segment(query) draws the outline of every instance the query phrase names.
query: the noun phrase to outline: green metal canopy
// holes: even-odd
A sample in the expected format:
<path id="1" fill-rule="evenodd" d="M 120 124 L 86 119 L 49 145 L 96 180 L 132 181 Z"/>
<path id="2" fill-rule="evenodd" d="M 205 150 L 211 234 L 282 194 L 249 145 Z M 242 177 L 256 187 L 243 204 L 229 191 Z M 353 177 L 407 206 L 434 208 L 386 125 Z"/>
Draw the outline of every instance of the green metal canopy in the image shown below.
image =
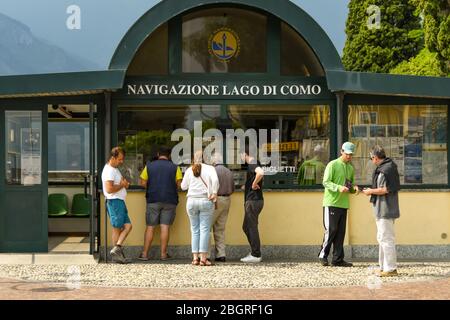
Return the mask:
<path id="1" fill-rule="evenodd" d="M 126 70 L 109 70 L 107 71 L 77 72 L 65 73 L 43 74 L 24 75 L 12 76 L 6 76 L 0 77 L 0 98 L 38 97 L 47 96 L 81 95 L 97 93 L 105 91 L 120 89 L 123 85 Z"/>
<path id="2" fill-rule="evenodd" d="M 0 98 L 38 97 L 47 96 L 80 95 L 91 94 L 121 89 L 124 85 L 126 71 L 138 49 L 151 33 L 159 26 L 174 17 L 182 13 L 201 6 L 217 4 L 230 5 L 241 5 L 267 11 L 289 24 L 293 28 L 305 39 L 320 61 L 325 71 L 328 86 L 331 92 L 341 92 L 353 94 L 397 96 L 450 99 L 450 78 L 426 77 L 354 72 L 348 72 L 343 69 L 342 62 L 334 46 L 326 33 L 309 15 L 296 5 L 287 0 L 228 0 L 224 1 L 210 0 L 163 0 L 142 16 L 128 31 L 119 44 L 111 60 L 108 70 L 101 71 L 7 76 L 0 77 Z M 188 79 L 191 75 L 182 75 Z"/>
<path id="3" fill-rule="evenodd" d="M 450 99 L 450 78 L 431 77 L 387 74 L 338 71 L 327 70 L 326 76 L 329 89 L 334 92 L 342 92 L 358 94 L 375 95 L 419 97 L 428 98 L 441 98 Z"/>
<path id="4" fill-rule="evenodd" d="M 0 77 L 0 98 L 40 97 L 49 96 L 82 95 L 100 93 L 106 91 L 115 91 L 123 88 L 126 70 L 109 70 L 86 72 L 7 76 Z M 333 92 L 341 92 L 353 94 L 415 97 L 428 98 L 450 99 L 450 78 L 414 76 L 338 71 L 326 70 L 326 78 L 329 89 Z"/>

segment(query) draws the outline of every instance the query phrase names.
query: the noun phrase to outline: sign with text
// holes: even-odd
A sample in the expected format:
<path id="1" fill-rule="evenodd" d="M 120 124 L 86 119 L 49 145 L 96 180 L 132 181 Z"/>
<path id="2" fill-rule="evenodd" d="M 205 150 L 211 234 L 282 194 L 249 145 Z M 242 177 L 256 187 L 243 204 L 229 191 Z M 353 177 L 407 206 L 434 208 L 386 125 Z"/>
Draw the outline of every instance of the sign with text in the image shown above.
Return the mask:
<path id="1" fill-rule="evenodd" d="M 297 141 L 293 141 L 291 142 L 273 143 L 263 144 L 262 147 L 264 151 L 271 152 L 276 151 L 281 152 L 298 151 L 301 144 Z"/>
<path id="2" fill-rule="evenodd" d="M 127 82 L 121 93 L 127 97 L 132 98 L 149 98 L 172 99 L 194 98 L 209 99 L 325 99 L 333 97 L 327 87 L 325 79 L 316 79 L 309 81 L 295 81 L 291 80 L 275 83 L 271 83 L 267 81 L 248 81 L 242 80 L 230 82 L 191 80 L 157 81 L 159 80 L 137 81 Z"/>

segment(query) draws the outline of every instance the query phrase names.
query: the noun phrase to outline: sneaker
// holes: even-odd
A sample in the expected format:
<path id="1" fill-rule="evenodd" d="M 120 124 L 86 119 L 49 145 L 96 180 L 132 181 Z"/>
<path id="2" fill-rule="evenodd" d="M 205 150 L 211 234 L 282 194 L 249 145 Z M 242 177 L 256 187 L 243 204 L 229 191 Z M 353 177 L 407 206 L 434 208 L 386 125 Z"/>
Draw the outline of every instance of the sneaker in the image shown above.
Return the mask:
<path id="1" fill-rule="evenodd" d="M 320 262 L 322 266 L 329 266 L 329 263 L 327 259 L 325 258 L 319 258 L 319 262 Z"/>
<path id="2" fill-rule="evenodd" d="M 247 256 L 239 260 L 242 262 L 249 263 L 258 263 L 262 261 L 262 257 L 255 257 L 250 254 L 250 255 Z"/>
<path id="3" fill-rule="evenodd" d="M 217 262 L 226 262 L 226 257 L 222 256 L 223 257 L 216 257 L 215 260 Z"/>
<path id="4" fill-rule="evenodd" d="M 120 249 L 120 253 L 123 258 L 123 259 L 127 260 L 127 259 L 124 253 L 124 249 L 121 245 Z"/>
<path id="5" fill-rule="evenodd" d="M 354 265 L 351 263 L 347 262 L 343 260 L 342 261 L 330 264 L 333 266 L 338 267 L 351 267 Z"/>
<path id="6" fill-rule="evenodd" d="M 123 252 L 122 248 L 118 246 L 114 246 L 114 247 L 110 252 L 111 257 L 113 262 L 122 263 L 126 263 L 127 260 L 126 259 L 123 253 Z"/>
<path id="7" fill-rule="evenodd" d="M 397 270 L 394 270 L 385 272 L 384 271 L 380 272 L 379 276 L 382 277 L 393 277 L 398 276 L 398 274 Z"/>

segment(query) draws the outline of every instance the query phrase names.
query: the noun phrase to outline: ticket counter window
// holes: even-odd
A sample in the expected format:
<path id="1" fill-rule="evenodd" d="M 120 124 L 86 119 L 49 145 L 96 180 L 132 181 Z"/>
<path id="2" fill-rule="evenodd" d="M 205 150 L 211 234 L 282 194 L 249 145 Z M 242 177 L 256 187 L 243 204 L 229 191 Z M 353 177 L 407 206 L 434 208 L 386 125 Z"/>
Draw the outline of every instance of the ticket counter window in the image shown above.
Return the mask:
<path id="1" fill-rule="evenodd" d="M 370 185 L 374 167 L 369 157 L 370 149 L 376 144 L 380 145 L 386 150 L 386 154 L 396 162 L 399 171 L 401 184 L 408 185 L 446 185 L 448 181 L 448 135 L 448 106 L 430 105 L 351 105 L 349 109 L 349 139 L 357 146 L 352 162 L 355 169 L 356 183 Z"/>
<path id="2" fill-rule="evenodd" d="M 260 148 L 279 151 L 280 157 L 280 164 L 276 174 L 267 174 L 265 178 L 266 188 L 293 189 L 308 186 L 321 185 L 325 166 L 329 162 L 330 150 L 330 128 L 329 124 L 330 118 L 330 109 L 328 105 L 229 105 L 229 112 L 234 127 L 246 129 L 251 128 L 265 129 L 269 130 L 275 128 L 279 130 L 280 142 L 272 141 L 266 146 L 260 144 Z"/>
<path id="3" fill-rule="evenodd" d="M 246 131 L 253 128 L 259 134 L 259 129 L 268 129 L 267 140 L 263 142 L 258 139 L 258 147 L 265 149 L 269 155 L 272 150 L 278 150 L 280 154 L 279 172 L 274 175 L 267 175 L 265 184 L 267 188 L 289 189 L 321 184 L 325 165 L 329 162 L 330 150 L 330 128 L 329 124 L 330 114 L 330 109 L 328 105 L 184 105 L 158 106 L 154 105 L 138 106 L 124 106 L 119 106 L 118 123 L 118 144 L 124 148 L 127 153 L 125 164 L 121 170 L 134 185 L 138 185 L 140 172 L 144 168 L 146 161 L 154 159 L 159 146 L 164 145 L 175 146 L 179 141 L 171 141 L 172 133 L 177 129 L 186 129 L 189 134 L 194 134 L 194 121 L 202 121 L 202 134 L 209 129 L 218 129 L 223 133 L 224 143 L 222 149 L 225 160 L 231 151 L 238 156 L 240 148 L 237 141 L 230 144 L 226 139 L 226 129 L 241 130 Z M 234 173 L 236 186 L 241 186 L 245 178 L 245 168 L 234 159 L 228 166 Z M 269 132 L 273 129 L 279 130 L 279 141 L 273 141 Z M 190 160 L 192 154 L 184 154 L 182 160 Z M 182 164 L 182 167 L 187 168 L 189 164 Z"/>

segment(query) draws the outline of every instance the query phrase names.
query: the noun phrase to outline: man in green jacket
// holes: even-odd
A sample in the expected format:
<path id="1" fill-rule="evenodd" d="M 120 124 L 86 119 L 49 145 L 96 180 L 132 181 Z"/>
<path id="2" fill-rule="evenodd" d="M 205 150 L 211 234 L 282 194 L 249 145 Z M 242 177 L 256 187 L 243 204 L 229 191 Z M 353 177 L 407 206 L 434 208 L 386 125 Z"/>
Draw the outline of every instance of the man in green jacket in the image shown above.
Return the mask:
<path id="1" fill-rule="evenodd" d="M 340 157 L 328 163 L 325 169 L 323 181 L 323 185 L 325 189 L 323 201 L 323 215 L 325 231 L 322 247 L 319 256 L 320 263 L 324 266 L 328 266 L 328 255 L 333 244 L 333 256 L 331 265 L 341 267 L 351 267 L 352 264 L 344 260 L 344 255 L 343 244 L 345 236 L 347 215 L 347 210 L 349 207 L 349 193 L 353 193 L 358 194 L 358 188 L 354 183 L 354 169 L 350 162 L 356 146 L 350 142 L 346 142 L 342 145 Z"/>
<path id="2" fill-rule="evenodd" d="M 297 178 L 298 184 L 302 186 L 309 185 L 314 185 L 322 183 L 325 167 L 325 166 L 321 160 L 322 154 L 324 153 L 324 149 L 321 145 L 317 145 L 314 149 L 314 157 L 311 159 L 306 161 L 300 166 Z"/>

